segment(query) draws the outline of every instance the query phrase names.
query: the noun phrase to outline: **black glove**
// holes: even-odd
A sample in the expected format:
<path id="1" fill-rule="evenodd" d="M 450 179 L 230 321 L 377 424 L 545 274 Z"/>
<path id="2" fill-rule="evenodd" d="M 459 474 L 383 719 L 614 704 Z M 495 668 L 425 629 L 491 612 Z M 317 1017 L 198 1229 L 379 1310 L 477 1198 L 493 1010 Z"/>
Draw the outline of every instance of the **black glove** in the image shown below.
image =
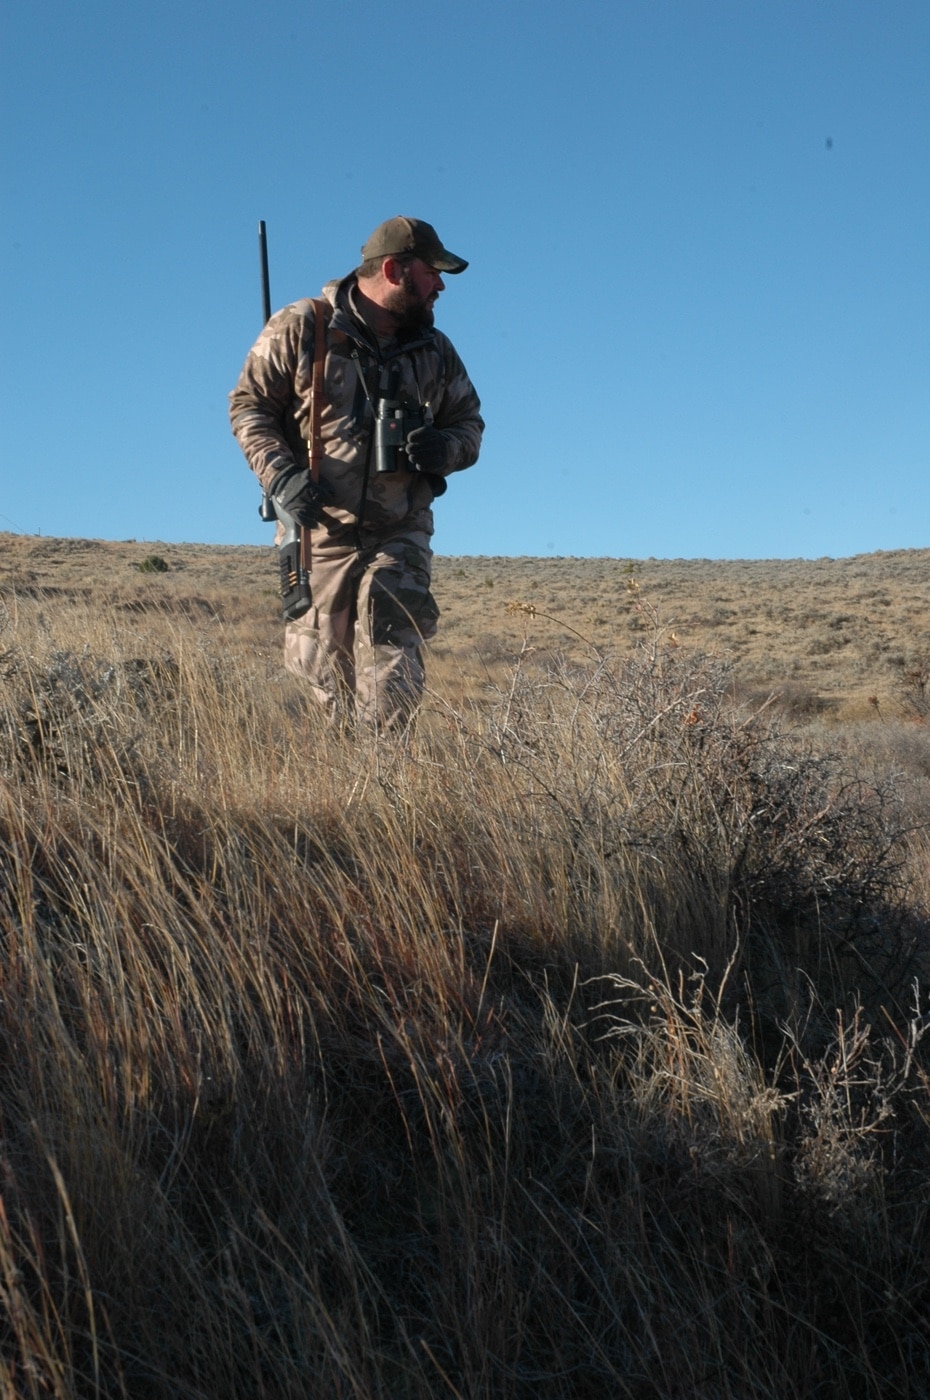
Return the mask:
<path id="1" fill-rule="evenodd" d="M 314 482 L 309 469 L 292 467 L 281 472 L 273 479 L 268 493 L 276 507 L 306 528 L 312 528 L 318 525 L 322 511 L 333 495 L 331 488 L 323 481 Z"/>
<path id="2" fill-rule="evenodd" d="M 410 461 L 411 469 L 426 473 L 441 473 L 448 462 L 450 453 L 450 444 L 447 435 L 433 426 L 423 426 L 413 430 L 409 435 L 405 444 L 406 452 Z"/>

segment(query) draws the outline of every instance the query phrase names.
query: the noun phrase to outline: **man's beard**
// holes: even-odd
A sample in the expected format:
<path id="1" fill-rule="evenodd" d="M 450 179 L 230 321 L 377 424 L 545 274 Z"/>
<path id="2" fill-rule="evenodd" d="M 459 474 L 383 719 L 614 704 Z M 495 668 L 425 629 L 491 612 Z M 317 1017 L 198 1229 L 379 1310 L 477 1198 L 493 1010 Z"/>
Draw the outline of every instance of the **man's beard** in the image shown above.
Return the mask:
<path id="1" fill-rule="evenodd" d="M 397 318 L 397 334 L 406 334 L 432 328 L 434 324 L 434 315 L 432 307 L 429 303 L 417 297 L 409 272 L 404 270 L 402 286 L 396 289 L 387 307 Z"/>

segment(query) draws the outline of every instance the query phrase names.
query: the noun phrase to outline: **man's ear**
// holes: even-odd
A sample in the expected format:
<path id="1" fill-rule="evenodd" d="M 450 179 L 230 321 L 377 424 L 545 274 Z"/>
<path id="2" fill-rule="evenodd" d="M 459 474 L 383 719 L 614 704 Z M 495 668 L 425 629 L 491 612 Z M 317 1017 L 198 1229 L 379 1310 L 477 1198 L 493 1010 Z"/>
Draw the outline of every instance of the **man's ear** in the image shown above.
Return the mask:
<path id="1" fill-rule="evenodd" d="M 401 260 L 389 254 L 382 263 L 381 271 L 385 280 L 395 286 L 401 285 L 403 281 L 404 266 Z"/>

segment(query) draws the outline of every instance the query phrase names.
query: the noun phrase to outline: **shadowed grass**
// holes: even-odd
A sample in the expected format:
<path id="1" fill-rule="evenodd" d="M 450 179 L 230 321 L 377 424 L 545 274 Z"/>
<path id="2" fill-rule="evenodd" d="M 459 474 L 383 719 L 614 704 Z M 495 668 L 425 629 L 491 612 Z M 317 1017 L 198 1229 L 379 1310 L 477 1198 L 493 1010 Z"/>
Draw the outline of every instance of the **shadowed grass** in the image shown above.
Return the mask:
<path id="1" fill-rule="evenodd" d="M 517 666 L 473 710 L 431 695 L 416 734 L 378 744 L 328 731 L 292 684 L 221 625 L 153 619 L 145 648 L 120 614 L 87 610 L 81 650 L 24 602 L 4 655 L 0 752 L 0 1021 L 2 1156 L 0 1390 L 14 1396 L 249 1397 L 771 1397 L 920 1395 L 930 1385 L 926 1197 L 930 1149 L 922 983 L 927 956 L 913 815 L 879 758 L 786 731 L 770 708 L 737 705 L 725 666 L 650 644 L 632 658 Z"/>

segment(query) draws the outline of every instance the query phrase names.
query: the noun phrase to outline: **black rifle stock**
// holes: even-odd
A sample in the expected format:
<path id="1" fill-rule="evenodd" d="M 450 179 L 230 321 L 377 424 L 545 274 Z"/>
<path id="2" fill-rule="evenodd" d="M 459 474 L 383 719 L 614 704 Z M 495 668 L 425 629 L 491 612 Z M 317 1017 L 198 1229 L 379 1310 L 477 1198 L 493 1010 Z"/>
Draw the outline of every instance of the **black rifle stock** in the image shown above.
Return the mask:
<path id="1" fill-rule="evenodd" d="M 263 521 L 280 521 L 284 532 L 278 546 L 280 577 L 280 592 L 283 614 L 286 620 L 296 620 L 308 611 L 312 602 L 308 573 L 303 562 L 300 526 L 295 519 L 274 503 L 264 491 L 258 514 Z M 267 324 L 271 313 L 266 227 L 263 220 L 258 224 L 263 323 Z"/>

